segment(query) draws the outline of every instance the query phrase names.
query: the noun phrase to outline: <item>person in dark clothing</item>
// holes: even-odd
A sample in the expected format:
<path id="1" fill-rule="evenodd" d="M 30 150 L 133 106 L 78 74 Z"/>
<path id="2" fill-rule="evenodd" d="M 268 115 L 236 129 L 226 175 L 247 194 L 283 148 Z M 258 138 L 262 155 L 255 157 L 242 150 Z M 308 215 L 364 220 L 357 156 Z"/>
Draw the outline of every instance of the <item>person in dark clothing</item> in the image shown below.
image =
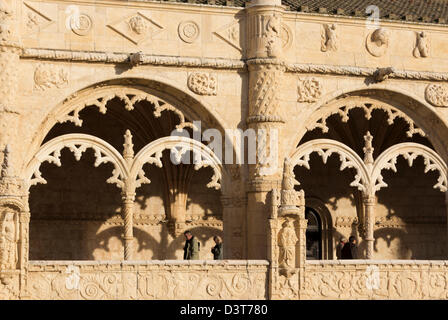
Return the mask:
<path id="1" fill-rule="evenodd" d="M 337 259 L 342 259 L 342 257 L 341 253 L 344 246 L 347 242 L 347 239 L 345 237 L 341 237 L 340 241 L 336 247 L 336 255 Z"/>
<path id="2" fill-rule="evenodd" d="M 211 250 L 212 253 L 214 257 L 214 260 L 222 260 L 223 258 L 223 245 L 221 237 L 217 236 L 216 236 L 213 238 L 216 244 Z"/>
<path id="3" fill-rule="evenodd" d="M 356 239 L 354 236 L 350 236 L 349 241 L 344 246 L 341 251 L 341 259 L 357 259 L 357 252 Z"/>
<path id="4" fill-rule="evenodd" d="M 192 234 L 190 231 L 185 231 L 184 234 L 186 240 L 184 248 L 184 260 L 199 260 L 200 243 L 199 242 Z"/>

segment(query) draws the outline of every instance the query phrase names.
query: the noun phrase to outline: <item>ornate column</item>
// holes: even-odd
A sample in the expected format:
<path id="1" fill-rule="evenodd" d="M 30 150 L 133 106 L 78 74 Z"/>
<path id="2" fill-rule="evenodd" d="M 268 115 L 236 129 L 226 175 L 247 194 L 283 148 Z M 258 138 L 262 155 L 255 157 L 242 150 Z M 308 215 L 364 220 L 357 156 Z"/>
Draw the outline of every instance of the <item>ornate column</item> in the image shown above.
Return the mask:
<path id="1" fill-rule="evenodd" d="M 0 176 L 0 299 L 16 299 L 20 297 L 26 296 L 26 285 L 28 261 L 29 242 L 29 219 L 28 198 L 25 186 L 24 181 L 15 176 L 10 160 L 10 152 L 7 145 L 2 152 L 2 166 Z"/>
<path id="2" fill-rule="evenodd" d="M 2 150 L 7 143 L 11 143 L 13 139 L 17 137 L 20 113 L 15 103 L 18 89 L 18 68 L 21 50 L 20 41 L 18 34 L 18 21 L 16 13 L 16 8 L 20 5 L 21 1 L 3 0 L 0 3 L 0 129 L 2 134 L 0 136 L 0 146 Z M 19 152 L 15 152 L 14 156 L 19 156 Z"/>
<path id="3" fill-rule="evenodd" d="M 133 243 L 134 239 L 133 232 L 133 218 L 135 195 L 135 185 L 134 181 L 127 180 L 122 193 L 122 205 L 124 225 L 124 260 L 131 260 L 133 256 Z M 124 136 L 124 145 L 123 157 L 130 168 L 133 162 L 134 156 L 133 145 L 132 140 L 132 136 L 129 130 L 127 130 Z"/>
<path id="4" fill-rule="evenodd" d="M 366 259 L 373 259 L 374 232 L 375 214 L 374 209 L 376 202 L 376 198 L 375 194 L 373 190 L 367 190 L 363 195 L 364 221 L 364 241 L 366 241 Z M 365 144 L 363 149 L 364 153 L 364 162 L 369 172 L 372 172 L 374 162 L 373 153 L 374 149 L 372 145 L 373 136 L 369 132 L 364 136 Z"/>
<path id="5" fill-rule="evenodd" d="M 249 163 L 249 173 L 247 189 L 247 242 L 248 254 L 247 259 L 265 259 L 267 254 L 266 231 L 266 225 L 269 209 L 267 203 L 268 193 L 273 189 L 279 188 L 281 179 L 279 145 L 280 129 L 284 121 L 281 110 L 280 83 L 285 70 L 281 58 L 281 24 L 282 14 L 284 10 L 279 0 L 254 0 L 247 6 L 247 25 L 249 84 L 249 113 L 246 121 L 249 129 L 253 129 L 257 138 L 256 163 Z"/>
<path id="6" fill-rule="evenodd" d="M 300 290 L 304 285 L 305 260 L 306 256 L 306 233 L 307 221 L 304 216 L 305 210 L 304 192 L 294 190 L 294 185 L 298 184 L 294 177 L 292 164 L 285 160 L 281 193 L 274 189 L 271 192 L 271 213 L 268 225 L 268 240 L 269 244 L 268 253 L 268 258 L 271 262 L 270 269 L 270 276 L 269 291 L 271 299 L 300 299 Z"/>
<path id="7" fill-rule="evenodd" d="M 373 259 L 374 235 L 374 222 L 375 218 L 374 209 L 376 202 L 376 195 L 363 195 L 363 202 L 365 217 L 365 240 L 367 244 L 366 247 L 366 259 Z"/>

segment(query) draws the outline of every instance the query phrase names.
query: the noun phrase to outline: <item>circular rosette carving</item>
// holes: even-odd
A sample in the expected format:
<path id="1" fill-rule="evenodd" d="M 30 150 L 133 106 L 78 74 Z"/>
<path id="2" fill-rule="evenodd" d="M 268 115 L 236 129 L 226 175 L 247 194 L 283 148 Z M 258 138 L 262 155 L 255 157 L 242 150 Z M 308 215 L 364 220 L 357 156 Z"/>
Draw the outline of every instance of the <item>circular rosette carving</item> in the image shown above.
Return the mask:
<path id="1" fill-rule="evenodd" d="M 231 290 L 232 296 L 240 296 L 246 292 L 251 288 L 251 283 L 249 278 L 247 274 L 240 274 L 238 273 L 233 276 L 231 284 Z"/>
<path id="2" fill-rule="evenodd" d="M 383 56 L 386 52 L 389 46 L 389 34 L 387 30 L 382 28 L 379 28 L 373 31 L 374 32 L 369 33 L 366 39 L 366 47 L 369 53 L 376 57 L 378 57 Z"/>
<path id="3" fill-rule="evenodd" d="M 197 23 L 193 21 L 184 21 L 179 24 L 178 31 L 179 36 L 183 41 L 187 43 L 191 43 L 195 41 L 198 37 L 200 32 L 199 27 Z"/>
<path id="4" fill-rule="evenodd" d="M 99 299 L 102 295 L 103 293 L 101 289 L 99 287 L 98 283 L 95 282 L 91 280 L 87 280 L 83 285 L 80 292 L 82 297 L 89 300 L 95 300 Z"/>
<path id="5" fill-rule="evenodd" d="M 91 19 L 88 15 L 84 14 L 80 14 L 79 16 L 73 17 L 70 21 L 70 26 L 73 32 L 78 35 L 83 36 L 87 35 L 91 30 L 93 24 Z"/>
<path id="6" fill-rule="evenodd" d="M 448 87 L 447 85 L 437 84 L 431 84 L 429 85 L 428 85 L 425 91 L 425 97 L 428 102 L 433 105 L 439 107 L 448 107 Z"/>

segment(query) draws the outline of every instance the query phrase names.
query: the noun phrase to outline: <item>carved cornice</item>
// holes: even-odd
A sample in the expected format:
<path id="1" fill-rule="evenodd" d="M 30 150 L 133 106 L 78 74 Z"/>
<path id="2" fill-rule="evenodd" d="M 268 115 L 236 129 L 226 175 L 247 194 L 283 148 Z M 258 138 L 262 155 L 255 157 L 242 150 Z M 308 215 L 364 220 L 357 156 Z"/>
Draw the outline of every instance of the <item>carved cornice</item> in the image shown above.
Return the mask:
<path id="1" fill-rule="evenodd" d="M 23 50 L 21 58 L 26 59 L 53 60 L 61 61 L 80 62 L 113 63 L 113 64 L 124 63 L 130 63 L 130 54 L 124 53 L 93 52 L 89 51 L 75 51 L 48 49 L 27 48 Z M 139 65 L 157 65 L 183 67 L 208 68 L 221 69 L 237 69 L 235 70 L 245 69 L 245 62 L 241 60 L 231 59 L 209 58 L 166 56 L 150 55 L 141 53 L 139 57 Z"/>
<path id="2" fill-rule="evenodd" d="M 377 69 L 375 68 L 358 67 L 348 66 L 341 66 L 317 64 L 299 64 L 289 63 L 285 64 L 286 72 L 295 73 L 307 73 L 324 74 L 341 75 L 352 76 L 373 77 Z M 390 78 L 412 80 L 446 81 L 448 81 L 448 73 L 405 70 L 395 70 L 387 76 Z"/>
<path id="3" fill-rule="evenodd" d="M 373 76 L 377 70 L 376 68 L 314 64 L 284 63 L 277 59 L 267 58 L 263 58 L 251 59 L 246 62 L 242 60 L 213 58 L 184 57 L 172 56 L 164 56 L 141 54 L 141 65 L 148 65 L 177 66 L 200 68 L 227 69 L 242 70 L 246 69 L 246 65 L 269 64 L 285 66 L 285 72 L 296 73 L 306 73 L 340 75 L 369 77 Z M 76 51 L 49 49 L 26 48 L 21 51 L 21 58 L 28 59 L 80 62 L 113 63 L 130 63 L 130 54 L 126 53 L 117 53 L 82 51 Z M 448 73 L 405 70 L 395 70 L 389 76 L 389 78 L 413 80 L 444 81 L 448 81 Z"/>

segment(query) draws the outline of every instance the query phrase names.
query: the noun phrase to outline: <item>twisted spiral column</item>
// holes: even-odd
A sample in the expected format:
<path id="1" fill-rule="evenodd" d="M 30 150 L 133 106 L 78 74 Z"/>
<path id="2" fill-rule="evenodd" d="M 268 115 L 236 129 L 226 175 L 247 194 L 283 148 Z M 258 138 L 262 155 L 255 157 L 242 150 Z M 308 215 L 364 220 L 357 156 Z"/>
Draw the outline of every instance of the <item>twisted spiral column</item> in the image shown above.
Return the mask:
<path id="1" fill-rule="evenodd" d="M 126 193 L 123 197 L 123 208 L 124 230 L 124 260 L 131 260 L 133 255 L 133 239 L 134 241 L 133 232 L 133 212 L 135 196 L 135 193 Z"/>

